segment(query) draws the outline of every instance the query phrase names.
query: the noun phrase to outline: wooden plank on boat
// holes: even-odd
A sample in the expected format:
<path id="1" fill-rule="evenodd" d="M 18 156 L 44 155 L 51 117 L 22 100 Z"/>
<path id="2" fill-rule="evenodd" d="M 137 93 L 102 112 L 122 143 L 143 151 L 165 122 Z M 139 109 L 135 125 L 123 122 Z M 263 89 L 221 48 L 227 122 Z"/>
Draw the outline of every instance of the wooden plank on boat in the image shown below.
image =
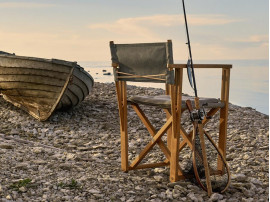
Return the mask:
<path id="1" fill-rule="evenodd" d="M 62 72 L 53 71 L 49 70 L 27 68 L 19 67 L 4 67 L 0 66 L 0 75 L 34 75 L 47 77 L 56 78 L 60 79 L 65 80 L 68 75 L 68 73 Z"/>
<path id="2" fill-rule="evenodd" d="M 57 86 L 62 86 L 65 84 L 65 80 L 43 76 L 31 75 L 23 75 L 17 74 L 19 75 L 1 75 L 0 79 L 0 83 L 9 82 L 19 81 L 20 82 L 27 82 L 31 83 L 30 87 L 33 86 L 35 86 L 35 84 L 43 84 Z"/>
<path id="3" fill-rule="evenodd" d="M 32 58 L 29 59 L 28 57 L 17 56 L 11 55 L 1 55 L 0 66 L 3 67 L 19 67 L 17 68 L 24 67 L 24 68 L 27 67 L 27 68 L 45 70 L 56 71 L 65 73 L 69 73 L 71 68 L 72 68 L 72 64 L 71 62 L 69 66 L 65 65 L 64 65 L 53 63 L 53 60 L 48 60 L 44 59 L 43 61 L 41 60 L 35 60 Z"/>
<path id="4" fill-rule="evenodd" d="M 62 87 L 61 86 L 57 86 L 45 84 L 35 84 L 34 86 L 32 85 L 32 88 L 30 88 L 28 87 L 32 84 L 30 82 L 23 82 L 15 81 L 13 82 L 4 82 L 0 83 L 2 90 L 8 90 L 15 89 L 19 90 L 24 89 L 36 90 L 40 90 L 50 92 L 56 92 L 60 93 L 62 89 Z"/>

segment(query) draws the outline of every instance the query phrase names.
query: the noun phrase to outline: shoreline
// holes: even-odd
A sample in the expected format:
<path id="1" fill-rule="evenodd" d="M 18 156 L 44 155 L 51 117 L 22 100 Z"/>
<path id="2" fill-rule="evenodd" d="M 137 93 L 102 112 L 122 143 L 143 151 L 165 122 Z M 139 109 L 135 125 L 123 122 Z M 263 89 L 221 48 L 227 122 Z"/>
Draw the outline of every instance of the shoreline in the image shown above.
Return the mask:
<path id="1" fill-rule="evenodd" d="M 230 101 L 233 103 L 237 103 L 237 105 L 244 107 L 251 107 L 264 114 L 269 115 L 269 104 L 268 99 L 269 101 L 268 84 L 268 80 L 263 82 L 261 81 L 255 80 L 252 78 L 240 78 L 240 81 L 243 81 L 243 79 L 251 81 L 248 83 L 239 83 L 239 79 L 236 79 L 234 75 L 238 72 L 239 74 L 239 70 L 237 67 L 233 67 L 232 71 L 232 77 L 230 83 Z M 208 72 L 199 71 L 198 74 L 200 75 L 197 80 L 200 87 L 199 91 L 199 95 L 204 95 L 207 97 L 220 97 L 220 78 L 221 74 L 217 72 L 209 72 L 208 70 L 209 75 L 205 75 Z M 90 63 L 84 65 L 86 70 L 94 77 L 97 82 L 107 83 L 114 82 L 113 74 L 112 71 L 112 67 L 90 67 Z M 183 84 L 183 89 L 185 93 L 192 95 L 194 94 L 187 80 Z M 257 83 L 263 91 L 261 93 L 257 93 L 251 90 L 253 85 L 250 85 L 250 83 Z M 112 74 L 110 75 L 103 75 L 103 69 Z M 206 81 L 210 75 L 212 75 L 211 79 L 215 78 L 212 82 Z M 240 66 L 240 69 L 243 69 L 245 67 Z M 160 87 L 164 89 L 162 83 Z M 129 82 L 130 85 L 135 85 L 131 83 L 133 82 Z M 159 88 L 158 85 L 156 85 L 155 88 Z M 141 87 L 142 83 L 139 84 Z M 142 86 L 145 87 L 150 87 L 148 86 Z M 267 68 L 268 71 L 268 65 Z"/>
<path id="2" fill-rule="evenodd" d="M 120 170 L 120 137 L 118 111 L 114 83 L 101 83 L 95 82 L 93 90 L 81 104 L 73 109 L 66 112 L 55 112 L 49 120 L 44 122 L 39 122 L 26 113 L 7 102 L 0 96 L 0 157 L 0 179 L 0 200 L 5 201 L 9 200 L 22 201 L 90 201 L 190 201 L 194 200 L 205 201 L 209 200 L 207 193 L 189 181 L 180 181 L 176 183 L 169 183 L 169 168 L 161 168 L 132 171 L 125 173 Z M 267 201 L 269 197 L 268 155 L 269 121 L 269 116 L 248 107 L 241 107 L 230 103 L 229 110 L 227 149 L 227 160 L 231 169 L 232 177 L 232 184 L 224 194 L 213 194 L 209 201 L 216 201 L 220 200 L 227 201 Z M 145 128 L 140 125 L 139 119 L 135 118 L 129 125 L 130 149 L 130 158 L 134 157 L 138 147 L 142 148 L 149 138 Z M 150 94 L 163 93 L 162 89 L 128 86 L 128 90 L 135 94 L 144 93 Z M 216 116 L 207 124 L 207 131 L 214 136 L 219 132 L 215 123 L 218 117 Z M 158 122 L 164 118 L 163 111 L 155 111 L 150 121 L 158 127 L 162 124 Z M 183 126 L 190 129 L 189 114 L 184 113 L 182 118 Z M 150 160 L 155 160 L 164 157 L 157 148 L 156 153 L 148 155 Z M 20 187 L 17 182 L 28 178 L 32 181 Z M 144 107 L 146 113 L 150 113 L 149 107 Z M 130 108 L 129 115 L 134 115 Z"/>

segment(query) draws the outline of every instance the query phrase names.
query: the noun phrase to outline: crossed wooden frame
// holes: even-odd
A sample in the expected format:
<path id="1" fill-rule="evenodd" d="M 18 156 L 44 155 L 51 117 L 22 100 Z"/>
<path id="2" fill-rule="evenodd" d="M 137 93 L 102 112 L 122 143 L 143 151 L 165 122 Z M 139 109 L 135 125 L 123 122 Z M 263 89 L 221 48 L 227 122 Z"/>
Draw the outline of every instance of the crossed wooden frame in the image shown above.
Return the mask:
<path id="1" fill-rule="evenodd" d="M 170 166 L 170 181 L 173 182 L 189 177 L 184 174 L 179 165 L 179 152 L 186 146 L 192 147 L 192 140 L 191 140 L 193 131 L 187 133 L 181 125 L 181 115 L 186 109 L 181 109 L 182 97 L 182 87 L 183 69 L 188 67 L 186 64 L 168 64 L 168 70 L 175 70 L 175 85 L 166 84 L 166 94 L 171 96 L 171 109 L 164 109 L 167 119 L 166 123 L 161 127 L 159 131 L 156 131 L 138 104 L 131 102 L 130 104 L 138 116 L 149 132 L 152 137 L 152 139 L 129 165 L 128 158 L 128 154 L 127 109 L 127 90 L 126 81 L 118 80 L 116 82 L 116 87 L 120 120 L 121 146 L 121 167 L 123 171 L 127 172 L 130 170 L 159 167 L 166 166 Z M 212 116 L 220 110 L 219 127 L 219 135 L 218 148 L 224 157 L 226 156 L 227 125 L 228 119 L 229 92 L 230 76 L 230 70 L 233 65 L 221 64 L 194 64 L 194 68 L 222 68 L 221 96 L 220 99 L 225 105 L 221 108 L 213 108 L 208 111 L 207 116 Z M 166 158 L 164 162 L 145 164 L 140 164 L 140 163 L 148 153 L 157 143 Z M 218 169 L 222 174 L 224 170 L 222 160 L 218 158 Z M 167 146 L 160 138 L 167 132 Z M 112 66 L 118 73 L 118 64 L 113 62 Z M 204 126 L 209 120 L 205 118 L 202 122 Z M 183 139 L 180 143 L 180 135 L 181 135 Z M 134 75 L 126 75 L 129 76 L 134 77 Z M 153 77 L 157 75 L 149 75 Z"/>

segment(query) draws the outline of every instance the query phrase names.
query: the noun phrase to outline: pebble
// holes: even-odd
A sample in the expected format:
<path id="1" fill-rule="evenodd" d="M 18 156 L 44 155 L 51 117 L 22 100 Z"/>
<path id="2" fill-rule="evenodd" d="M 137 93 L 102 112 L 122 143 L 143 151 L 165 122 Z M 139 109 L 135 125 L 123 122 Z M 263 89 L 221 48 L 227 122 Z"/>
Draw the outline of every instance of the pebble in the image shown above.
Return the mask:
<path id="1" fill-rule="evenodd" d="M 224 194 L 214 193 L 209 198 L 206 192 L 189 180 L 172 183 L 169 180 L 169 167 L 164 167 L 130 171 L 126 173 L 121 170 L 119 116 L 114 83 L 95 83 L 93 91 L 81 104 L 66 112 L 55 112 L 49 120 L 44 122 L 37 121 L 26 113 L 7 102 L 0 96 L 0 180 L 0 201 L 88 201 L 92 202 L 102 201 L 211 201 L 230 202 L 268 201 L 269 197 L 268 143 L 269 137 L 269 117 L 251 108 L 246 108 L 230 104 L 227 137 L 227 159 L 232 175 L 231 185 Z M 137 117 L 129 121 L 130 158 L 134 158 L 139 151 L 144 148 L 150 136 Z M 151 113 L 154 118 L 149 119 L 157 129 L 162 126 L 159 120 L 165 120 L 163 111 L 153 110 L 147 106 L 143 108 L 147 115 Z M 165 93 L 162 89 L 158 89 L 128 86 L 129 94 L 147 94 L 152 95 Z M 218 133 L 218 114 L 206 125 L 206 129 L 214 138 Z M 157 162 L 165 157 L 156 145 L 152 152 L 147 155 L 149 162 Z M 14 183 L 31 178 L 31 182 L 20 187 L 16 190 L 10 188 Z M 188 113 L 184 112 L 182 117 L 183 127 L 191 129 Z M 10 139 L 4 139 L 6 135 L 32 143 L 23 143 Z M 135 116 L 134 110 L 128 108 L 128 118 Z M 184 157 L 189 158 L 188 150 L 184 149 L 180 154 Z"/>
<path id="2" fill-rule="evenodd" d="M 100 191 L 95 189 L 92 189 L 88 190 L 89 193 L 94 194 L 99 194 L 100 192 Z"/>
<path id="3" fill-rule="evenodd" d="M 67 152 L 66 158 L 67 160 L 71 160 L 76 158 L 76 154 L 68 153 Z"/>
<path id="4" fill-rule="evenodd" d="M 47 164 L 47 162 L 43 160 L 37 159 L 39 160 L 35 160 L 32 162 L 39 165 L 43 165 Z"/>
<path id="5" fill-rule="evenodd" d="M 34 147 L 33 150 L 34 153 L 38 154 L 44 152 L 44 149 L 41 147 Z"/>
<path id="6" fill-rule="evenodd" d="M 158 182 L 164 181 L 163 180 L 163 176 L 154 176 L 154 179 Z"/>
<path id="7" fill-rule="evenodd" d="M 15 168 L 16 169 L 22 170 L 26 170 L 27 169 L 29 164 L 27 163 L 20 163 L 16 165 Z"/>
<path id="8" fill-rule="evenodd" d="M 3 149 L 13 149 L 13 146 L 10 144 L 0 144 L 0 148 Z"/>
<path id="9" fill-rule="evenodd" d="M 59 169 L 60 168 L 64 170 L 71 170 L 73 166 L 72 164 L 67 163 L 63 163 L 59 165 Z"/>
<path id="10" fill-rule="evenodd" d="M 193 192 L 191 192 L 187 194 L 187 197 L 191 200 L 195 202 L 198 202 L 198 199 Z"/>
<path id="11" fill-rule="evenodd" d="M 21 192 L 26 192 L 27 190 L 24 186 L 22 187 L 20 187 L 19 190 Z"/>
<path id="12" fill-rule="evenodd" d="M 213 193 L 210 198 L 209 200 L 213 202 L 222 200 L 223 199 L 223 195 L 217 193 Z"/>
<path id="13" fill-rule="evenodd" d="M 241 173 L 237 174 L 232 174 L 231 179 L 239 182 L 246 182 L 247 180 L 247 176 Z"/>
<path id="14" fill-rule="evenodd" d="M 258 179 L 254 178 L 250 178 L 250 182 L 257 185 L 262 185 L 262 182 Z"/>
<path id="15" fill-rule="evenodd" d="M 7 195 L 6 198 L 7 200 L 11 200 L 12 199 L 11 195 Z"/>

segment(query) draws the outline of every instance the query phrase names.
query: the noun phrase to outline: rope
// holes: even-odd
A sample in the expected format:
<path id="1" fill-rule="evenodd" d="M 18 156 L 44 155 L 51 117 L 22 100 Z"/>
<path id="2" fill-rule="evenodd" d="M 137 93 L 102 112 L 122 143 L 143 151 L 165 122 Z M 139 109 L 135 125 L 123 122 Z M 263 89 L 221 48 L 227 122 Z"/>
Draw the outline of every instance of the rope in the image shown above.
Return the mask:
<path id="1" fill-rule="evenodd" d="M 165 74 L 149 75 L 144 75 L 144 76 L 132 74 L 123 72 L 116 72 L 119 74 L 128 75 L 126 76 L 117 76 L 117 78 L 144 78 L 151 79 L 155 80 L 166 81 L 166 79 L 156 78 L 154 77 L 165 76 L 167 75 Z"/>

